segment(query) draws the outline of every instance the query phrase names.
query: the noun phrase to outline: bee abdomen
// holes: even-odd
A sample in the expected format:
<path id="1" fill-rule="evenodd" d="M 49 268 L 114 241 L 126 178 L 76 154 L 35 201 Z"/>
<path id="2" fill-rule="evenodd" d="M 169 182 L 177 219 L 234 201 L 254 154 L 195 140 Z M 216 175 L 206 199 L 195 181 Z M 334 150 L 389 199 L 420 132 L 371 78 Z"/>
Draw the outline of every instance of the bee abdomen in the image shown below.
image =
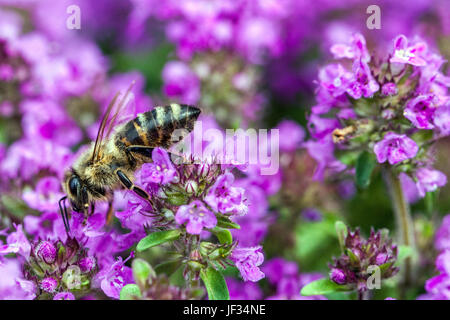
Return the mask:
<path id="1" fill-rule="evenodd" d="M 168 149 L 172 144 L 172 135 L 176 129 L 184 129 L 188 132 L 192 131 L 195 123 L 200 113 L 200 109 L 192 106 L 179 104 L 172 104 L 165 106 L 159 106 L 150 111 L 140 114 L 133 120 L 127 123 L 119 133 L 119 139 L 125 146 L 136 145 L 154 147 L 160 146 Z"/>

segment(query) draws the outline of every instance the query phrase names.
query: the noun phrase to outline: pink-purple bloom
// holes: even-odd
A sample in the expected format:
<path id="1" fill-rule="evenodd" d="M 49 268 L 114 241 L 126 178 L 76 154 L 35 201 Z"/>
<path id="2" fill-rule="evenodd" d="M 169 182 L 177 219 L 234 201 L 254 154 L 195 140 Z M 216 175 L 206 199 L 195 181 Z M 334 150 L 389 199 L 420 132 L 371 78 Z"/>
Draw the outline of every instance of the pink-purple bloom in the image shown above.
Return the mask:
<path id="1" fill-rule="evenodd" d="M 213 212 L 210 211 L 201 201 L 195 200 L 188 205 L 184 205 L 180 206 L 175 216 L 175 220 L 179 225 L 186 223 L 186 231 L 191 234 L 200 234 L 204 228 L 214 228 L 217 222 L 217 219 Z"/>
<path id="2" fill-rule="evenodd" d="M 404 116 L 409 120 L 419 129 L 433 129 L 434 127 L 433 121 L 436 108 L 434 101 L 436 98 L 432 95 L 421 95 L 413 99 L 408 102 L 404 111 Z"/>
<path id="3" fill-rule="evenodd" d="M 159 184 L 166 184 L 172 182 L 176 177 L 176 171 L 172 163 L 169 158 L 167 151 L 161 148 L 155 148 L 152 152 L 152 163 L 145 163 L 142 168 L 141 176 L 142 176 L 141 182 L 145 185 L 150 183 Z"/>
<path id="4" fill-rule="evenodd" d="M 416 172 L 417 183 L 416 183 L 420 196 L 424 197 L 426 192 L 432 192 L 443 186 L 447 183 L 447 178 L 445 174 L 440 171 L 428 168 L 419 168 Z"/>
<path id="5" fill-rule="evenodd" d="M 404 35 L 399 35 L 394 41 L 394 53 L 392 58 L 391 56 L 390 62 L 394 63 L 409 64 L 415 66 L 421 67 L 426 65 L 426 60 L 424 59 L 427 49 L 426 43 L 422 42 L 415 42 L 414 44 L 410 44 L 408 40 Z"/>
<path id="6" fill-rule="evenodd" d="M 243 248 L 238 247 L 233 250 L 230 259 L 234 261 L 244 280 L 245 281 L 251 281 L 255 282 L 261 280 L 265 276 L 259 267 L 264 261 L 264 257 L 261 245 L 256 247 Z"/>
<path id="7" fill-rule="evenodd" d="M 248 208 L 245 202 L 245 191 L 243 188 L 237 187 L 232 186 L 234 180 L 234 176 L 230 172 L 226 172 L 226 173 L 218 177 L 214 184 L 209 190 L 205 198 L 206 203 L 211 206 L 214 210 L 224 214 L 229 214 L 242 215 L 247 214 Z"/>
<path id="8" fill-rule="evenodd" d="M 381 141 L 377 142 L 374 146 L 374 151 L 377 157 L 378 162 L 383 163 L 387 161 L 392 165 L 396 164 L 405 160 L 415 157 L 419 149 L 419 148 L 415 142 L 404 134 L 397 134 L 393 132 L 390 132 L 385 135 Z"/>

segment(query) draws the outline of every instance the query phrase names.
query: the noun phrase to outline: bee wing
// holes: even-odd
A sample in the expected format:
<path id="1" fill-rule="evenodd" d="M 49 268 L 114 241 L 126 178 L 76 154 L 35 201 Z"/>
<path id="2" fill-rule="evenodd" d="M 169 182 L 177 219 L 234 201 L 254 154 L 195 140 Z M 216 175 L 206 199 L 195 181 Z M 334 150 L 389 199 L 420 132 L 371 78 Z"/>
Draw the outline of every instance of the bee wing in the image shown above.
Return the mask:
<path id="1" fill-rule="evenodd" d="M 97 161 L 101 158 L 101 152 L 106 137 L 107 137 L 111 134 L 113 127 L 119 123 L 126 121 L 134 117 L 135 110 L 134 96 L 131 92 L 131 90 L 134 85 L 135 81 L 133 81 L 124 96 L 122 98 L 120 92 L 116 93 L 116 94 L 110 104 L 109 104 L 101 122 L 97 135 L 95 144 L 91 159 L 93 163 Z M 110 116 L 115 106 L 116 108 L 111 118 Z M 125 108 L 126 106 L 130 106 L 129 108 Z"/>
<path id="2" fill-rule="evenodd" d="M 118 104 L 114 114 L 109 123 L 108 126 L 105 137 L 108 137 L 111 133 L 114 127 L 120 124 L 131 120 L 136 117 L 136 105 L 134 95 L 131 91 L 136 81 L 133 81 L 130 85 L 125 94 Z"/>

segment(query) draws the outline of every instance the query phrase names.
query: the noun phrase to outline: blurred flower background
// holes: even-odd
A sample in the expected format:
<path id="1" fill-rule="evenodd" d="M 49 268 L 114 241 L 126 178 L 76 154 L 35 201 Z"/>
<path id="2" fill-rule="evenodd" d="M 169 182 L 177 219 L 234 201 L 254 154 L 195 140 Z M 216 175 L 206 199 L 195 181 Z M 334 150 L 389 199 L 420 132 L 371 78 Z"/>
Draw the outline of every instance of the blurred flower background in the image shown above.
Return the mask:
<path id="1" fill-rule="evenodd" d="M 118 299 L 125 284 L 138 283 L 143 298 L 205 298 L 204 293 L 196 294 L 197 282 L 183 282 L 166 267 L 155 268 L 156 273 L 141 284 L 131 268 L 134 260 L 157 266 L 169 258 L 164 246 L 136 253 L 136 245 L 155 219 L 141 214 L 145 205 L 124 190 L 115 193 L 113 223 L 106 225 L 106 204 L 100 204 L 84 225 L 83 218 L 73 213 L 72 226 L 76 240 L 66 237 L 57 202 L 64 195 L 61 184 L 65 171 L 95 137 L 101 118 L 113 96 L 136 80 L 133 91 L 137 114 L 173 102 L 200 106 L 203 128 L 280 129 L 280 169 L 275 175 L 261 175 L 256 164 L 212 175 L 199 173 L 179 182 L 191 195 L 205 176 L 212 186 L 202 199 L 216 211 L 231 213 L 241 229 L 231 229 L 235 247 L 227 249 L 235 266 L 223 270 L 231 299 L 357 299 L 366 288 L 359 287 L 320 294 L 300 295 L 301 288 L 318 279 L 328 279 L 341 286 L 368 278 L 361 273 L 353 274 L 357 265 L 395 263 L 398 247 L 377 238 L 371 229 L 388 229 L 393 242 L 412 250 L 408 261 L 390 267 L 380 289 L 370 291 L 372 299 L 450 299 L 450 186 L 446 182 L 450 172 L 450 111 L 448 63 L 450 56 L 450 7 L 446 0 L 376 1 L 381 10 L 381 29 L 370 29 L 365 25 L 371 1 L 359 0 L 183 0 L 126 0 L 114 1 L 60 0 L 0 1 L 0 299 Z M 393 196 L 396 180 L 410 212 L 410 226 L 398 226 L 398 197 Z M 334 225 L 341 220 L 352 229 L 359 228 L 356 239 L 340 241 Z M 145 167 L 136 177 L 150 193 L 156 168 Z M 215 216 L 209 211 L 210 219 L 187 227 L 187 233 L 197 234 L 216 225 Z M 183 212 L 204 206 L 194 201 L 178 210 L 175 220 L 179 225 L 191 220 Z M 80 29 L 69 29 L 70 5 L 80 7 Z M 78 281 L 83 290 L 69 293 L 72 281 Z M 179 170 L 166 161 L 164 153 L 157 159 L 173 170 Z M 173 183 L 165 172 L 159 184 Z M 226 189 L 226 194 L 214 194 L 219 187 Z M 189 262 L 199 261 L 192 250 Z M 369 168 L 365 180 L 360 168 Z M 372 253 L 367 242 L 379 247 Z M 410 277 L 403 276 L 409 267 Z"/>

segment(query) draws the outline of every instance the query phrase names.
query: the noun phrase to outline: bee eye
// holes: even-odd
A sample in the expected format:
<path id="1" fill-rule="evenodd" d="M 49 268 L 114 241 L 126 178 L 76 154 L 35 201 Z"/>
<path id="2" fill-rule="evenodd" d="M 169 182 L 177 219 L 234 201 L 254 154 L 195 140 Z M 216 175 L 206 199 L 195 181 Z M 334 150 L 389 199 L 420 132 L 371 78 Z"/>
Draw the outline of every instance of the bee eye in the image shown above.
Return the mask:
<path id="1" fill-rule="evenodd" d="M 78 177 L 74 176 L 69 181 L 69 190 L 72 195 L 76 196 L 78 192 L 79 188 L 81 188 L 81 185 L 80 180 Z"/>

